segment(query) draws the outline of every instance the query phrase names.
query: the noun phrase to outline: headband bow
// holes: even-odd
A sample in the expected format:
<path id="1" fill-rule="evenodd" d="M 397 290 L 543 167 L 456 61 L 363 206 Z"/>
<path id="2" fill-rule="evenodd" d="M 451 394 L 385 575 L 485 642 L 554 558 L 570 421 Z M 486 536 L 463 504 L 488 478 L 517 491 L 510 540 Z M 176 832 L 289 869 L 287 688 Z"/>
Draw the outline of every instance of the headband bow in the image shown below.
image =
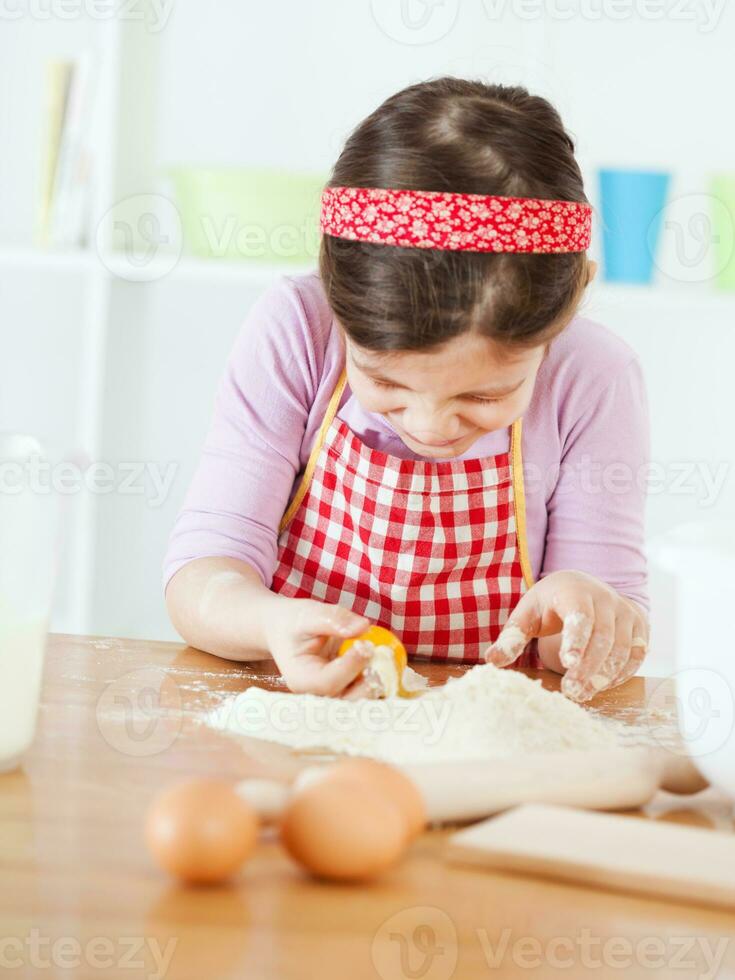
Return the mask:
<path id="1" fill-rule="evenodd" d="M 320 226 L 322 233 L 339 238 L 404 247 L 477 252 L 571 253 L 584 251 L 590 246 L 592 210 L 589 204 L 564 201 L 431 191 L 401 190 L 382 188 L 327 187 L 322 194 Z"/>

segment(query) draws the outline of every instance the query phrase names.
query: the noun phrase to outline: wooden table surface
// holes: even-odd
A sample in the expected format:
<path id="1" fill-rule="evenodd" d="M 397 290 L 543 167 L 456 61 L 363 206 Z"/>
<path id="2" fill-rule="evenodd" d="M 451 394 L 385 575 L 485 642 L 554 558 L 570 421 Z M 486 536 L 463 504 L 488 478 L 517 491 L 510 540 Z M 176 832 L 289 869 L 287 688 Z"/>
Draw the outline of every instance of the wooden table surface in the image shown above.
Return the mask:
<path id="1" fill-rule="evenodd" d="M 262 743 L 243 745 L 202 725 L 203 712 L 251 684 L 278 685 L 273 665 L 232 664 L 177 644 L 54 635 L 48 649 L 37 738 L 20 771 L 0 776 L 0 916 L 0 964 L 10 976 L 68 977 L 269 978 L 448 980 L 452 977 L 571 976 L 711 977 L 735 974 L 735 917 L 726 912 L 444 864 L 441 853 L 447 831 L 426 832 L 396 869 L 369 886 L 328 885 L 306 878 L 270 838 L 264 840 L 233 886 L 187 890 L 168 880 L 153 866 L 142 841 L 143 816 L 153 794 L 170 780 L 186 775 L 211 774 L 235 778 L 256 774 L 288 774 L 301 764 L 284 749 Z M 711 789 L 688 799 L 662 793 L 638 816 L 734 832 L 732 806 Z M 670 695 L 669 683 L 638 678 L 599 699 L 596 707 L 629 720 Z M 459 670 L 418 666 L 436 682 Z M 554 689 L 559 679 L 543 672 L 529 672 Z"/>

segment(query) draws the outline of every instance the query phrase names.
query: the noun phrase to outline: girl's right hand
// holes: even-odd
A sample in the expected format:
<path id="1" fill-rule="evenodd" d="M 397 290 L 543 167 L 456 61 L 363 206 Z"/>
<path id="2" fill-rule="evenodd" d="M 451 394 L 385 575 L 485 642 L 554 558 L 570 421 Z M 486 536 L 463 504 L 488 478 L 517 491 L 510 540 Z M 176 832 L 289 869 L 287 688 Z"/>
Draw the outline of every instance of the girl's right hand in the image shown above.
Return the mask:
<path id="1" fill-rule="evenodd" d="M 343 695 L 358 678 L 366 666 L 367 659 L 359 650 L 360 644 L 354 645 L 343 657 L 336 657 L 337 650 L 345 639 L 357 636 L 366 630 L 371 623 L 368 619 L 340 606 L 323 603 L 316 600 L 287 598 L 281 597 L 268 624 L 264 628 L 269 650 L 290 690 L 296 693 L 307 693 L 337 697 Z"/>

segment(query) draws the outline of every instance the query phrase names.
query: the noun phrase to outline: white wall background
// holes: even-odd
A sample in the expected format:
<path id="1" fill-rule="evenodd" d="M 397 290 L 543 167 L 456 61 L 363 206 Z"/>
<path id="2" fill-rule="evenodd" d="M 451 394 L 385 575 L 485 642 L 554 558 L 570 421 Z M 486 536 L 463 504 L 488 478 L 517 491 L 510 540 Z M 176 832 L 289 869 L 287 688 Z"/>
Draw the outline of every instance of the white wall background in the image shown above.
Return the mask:
<path id="1" fill-rule="evenodd" d="M 278 268 L 214 270 L 186 259 L 169 275 L 148 284 L 107 277 L 103 301 L 89 301 L 101 265 L 93 252 L 47 259 L 32 250 L 32 236 L 42 123 L 44 59 L 111 42 L 120 56 L 119 103 L 107 89 L 111 138 L 104 137 L 101 184 L 115 200 L 133 194 L 167 191 L 162 171 L 172 164 L 266 165 L 326 173 L 350 129 L 388 94 L 414 81 L 446 73 L 524 84 L 554 101 L 575 137 L 590 196 L 597 203 L 596 171 L 601 165 L 672 169 L 674 197 L 706 192 L 709 173 L 735 169 L 735 129 L 729 124 L 735 27 L 735 10 L 711 3 L 638 0 L 524 0 L 449 0 L 432 6 L 427 0 L 321 0 L 244 4 L 238 0 L 167 4 L 164 24 L 150 7 L 144 20 L 111 22 L 89 16 L 3 17 L 0 25 L 0 429 L 28 429 L 70 449 L 84 443 L 93 410 L 96 458 L 177 465 L 176 477 L 164 505 L 154 508 L 141 496 L 110 495 L 98 500 L 82 603 L 59 600 L 57 627 L 131 636 L 171 637 L 160 594 L 160 562 L 169 528 L 182 499 L 206 429 L 214 387 L 239 323 Z M 592 287 L 584 311 L 619 331 L 641 354 L 647 375 L 653 416 L 654 457 L 663 464 L 701 462 L 713 467 L 733 462 L 735 295 L 717 294 L 709 280 L 690 285 L 669 278 L 671 241 L 664 240 L 662 268 L 654 288 Z M 703 493 L 657 493 L 649 503 L 652 535 L 684 520 L 735 514 L 732 479 L 716 501 L 704 508 Z M 100 398 L 84 401 L 91 343 L 104 332 Z M 66 574 L 73 579 L 79 555 L 70 550 Z M 90 516 L 81 501 L 70 501 L 82 523 Z M 427 26 L 410 29 L 400 17 L 404 16 Z"/>

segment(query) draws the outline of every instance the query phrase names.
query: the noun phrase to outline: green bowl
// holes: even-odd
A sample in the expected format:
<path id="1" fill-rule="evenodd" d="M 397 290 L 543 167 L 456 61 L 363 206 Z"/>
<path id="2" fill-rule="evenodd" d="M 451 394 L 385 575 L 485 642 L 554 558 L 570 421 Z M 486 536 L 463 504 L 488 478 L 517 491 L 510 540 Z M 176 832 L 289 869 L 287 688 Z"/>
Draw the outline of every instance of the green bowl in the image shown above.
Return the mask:
<path id="1" fill-rule="evenodd" d="M 187 252 L 200 257 L 273 263 L 295 263 L 316 262 L 320 237 L 318 224 L 321 194 L 326 183 L 325 176 L 261 169 L 176 167 L 166 171 L 172 180 L 178 209 L 181 217 L 184 245 Z"/>

